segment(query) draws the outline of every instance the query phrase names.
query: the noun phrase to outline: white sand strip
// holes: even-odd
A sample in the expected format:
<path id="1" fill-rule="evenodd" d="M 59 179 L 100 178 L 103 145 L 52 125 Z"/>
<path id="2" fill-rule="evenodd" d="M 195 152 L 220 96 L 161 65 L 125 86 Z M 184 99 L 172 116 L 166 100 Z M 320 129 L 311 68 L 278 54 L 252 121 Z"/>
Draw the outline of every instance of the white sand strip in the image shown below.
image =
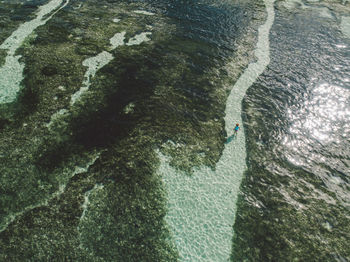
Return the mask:
<path id="1" fill-rule="evenodd" d="M 44 5 L 40 7 L 36 18 L 30 21 L 24 23 L 19 26 L 17 30 L 0 45 L 0 49 L 4 49 L 7 50 L 7 56 L 5 60 L 5 64 L 0 68 L 0 104 L 9 103 L 13 102 L 15 100 L 20 89 L 21 81 L 23 80 L 23 76 L 24 64 L 19 63 L 20 55 L 15 55 L 16 51 L 22 44 L 25 39 L 38 27 L 45 24 L 49 20 L 60 10 L 66 6 L 70 2 L 67 0 L 62 6 L 63 0 L 53 0 Z M 58 9 L 49 16 L 45 18 L 44 17 L 48 14 L 56 9 Z"/>
<path id="2" fill-rule="evenodd" d="M 91 80 L 99 70 L 113 60 L 113 55 L 108 52 L 104 51 L 95 56 L 87 59 L 83 61 L 83 66 L 89 67 L 88 68 L 84 76 L 83 86 L 77 92 L 72 95 L 70 103 L 73 106 L 80 98 L 89 88 L 91 84 Z M 110 51 L 115 49 L 120 46 L 125 45 L 129 46 L 138 45 L 144 42 L 150 41 L 151 40 L 147 37 L 153 33 L 149 32 L 143 32 L 134 36 L 134 37 L 129 40 L 126 44 L 124 43 L 125 37 L 126 32 L 122 32 L 120 33 L 116 33 L 110 40 L 111 48 L 110 46 Z"/>
<path id="3" fill-rule="evenodd" d="M 340 27 L 343 34 L 345 36 L 350 39 L 350 16 L 342 16 L 341 21 Z"/>
<path id="4" fill-rule="evenodd" d="M 233 230 L 236 208 L 236 203 L 243 174 L 246 169 L 246 154 L 244 128 L 241 124 L 238 136 L 226 145 L 223 154 L 216 167 L 216 172 L 204 166 L 197 171 L 196 169 L 192 177 L 177 171 L 168 165 L 169 160 L 160 154 L 161 162 L 159 172 L 163 179 L 168 192 L 168 210 L 166 221 L 170 228 L 176 245 L 179 252 L 181 261 L 211 261 L 228 261 L 231 253 Z M 228 135 L 232 135 L 234 126 L 237 122 L 242 124 L 241 114 L 241 104 L 247 89 L 253 84 L 269 63 L 269 32 L 274 20 L 274 0 L 264 0 L 268 15 L 266 22 L 259 28 L 258 41 L 255 53 L 258 62 L 250 64 L 235 84 L 227 101 L 225 122 Z"/>
<path id="5" fill-rule="evenodd" d="M 126 44 L 127 46 L 138 45 L 144 42 L 150 41 L 151 39 L 147 37 L 153 33 L 150 32 L 143 32 L 139 34 L 130 39 L 129 40 L 127 44 Z"/>
<path id="6" fill-rule="evenodd" d="M 146 15 L 152 16 L 156 14 L 147 11 L 141 10 L 135 10 L 134 13 Z"/>

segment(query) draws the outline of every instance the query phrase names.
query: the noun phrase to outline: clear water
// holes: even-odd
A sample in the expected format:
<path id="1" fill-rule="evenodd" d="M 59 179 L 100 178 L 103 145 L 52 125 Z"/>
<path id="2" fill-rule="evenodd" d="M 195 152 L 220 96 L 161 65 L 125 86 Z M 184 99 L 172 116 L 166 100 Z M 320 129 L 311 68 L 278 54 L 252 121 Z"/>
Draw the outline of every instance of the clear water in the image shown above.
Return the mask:
<path id="1" fill-rule="evenodd" d="M 90 0 L 80 1 L 56 1 L 52 0 L 0 1 L 0 178 L 0 260 L 123 261 L 350 261 L 349 233 L 350 98 L 349 1 L 225 1 L 209 0 L 187 1 Z M 238 121 L 241 127 L 237 137 L 233 137 L 233 128 Z"/>
<path id="2" fill-rule="evenodd" d="M 349 204 L 349 125 L 349 40 L 342 24 L 343 7 L 303 2 L 299 4 L 292 2 L 287 5 L 289 9 L 284 9 L 281 3 L 277 4 L 276 19 L 271 31 L 271 61 L 268 68 L 249 90 L 244 102 L 245 122 L 248 127 L 247 134 L 248 158 L 249 168 L 245 181 L 242 185 L 242 193 L 235 230 L 242 232 L 234 241 L 234 252 L 238 261 L 245 259 L 252 260 L 256 257 L 263 261 L 277 260 L 326 261 L 347 261 L 349 257 L 348 234 Z M 242 247 L 251 245 L 256 242 L 257 251 Z"/>
<path id="3" fill-rule="evenodd" d="M 13 102 L 16 98 L 20 89 L 21 89 L 20 85 L 23 78 L 23 73 L 24 65 L 19 62 L 21 56 L 16 54 L 16 52 L 21 45 L 22 45 L 26 38 L 30 36 L 36 28 L 44 24 L 54 15 L 53 11 L 58 10 L 56 12 L 65 7 L 70 1 L 65 2 L 61 0 L 54 0 L 44 5 L 39 7 L 36 18 L 20 25 L 18 29 L 0 45 L 0 49 L 6 50 L 7 54 L 5 63 L 0 69 L 0 103 L 2 104 L 9 103 Z M 50 16 L 46 16 L 52 12 L 53 12 Z"/>
<path id="4" fill-rule="evenodd" d="M 259 29 L 257 48 L 253 51 L 258 61 L 250 64 L 234 85 L 227 100 L 226 109 L 225 126 L 228 137 L 221 157 L 214 170 L 204 167 L 197 168 L 190 176 L 180 172 L 170 166 L 166 158 L 160 154 L 161 164 L 159 172 L 163 179 L 168 192 L 168 211 L 166 220 L 172 231 L 174 240 L 179 251 L 181 261 L 228 261 L 231 254 L 231 240 L 233 236 L 232 228 L 235 218 L 237 196 L 242 177 L 246 169 L 246 155 L 244 129 L 241 116 L 241 104 L 246 91 L 250 86 L 265 69 L 269 62 L 269 32 L 274 18 L 273 1 L 265 1 L 268 14 L 266 22 Z M 234 134 L 235 123 L 241 123 L 239 134 Z"/>

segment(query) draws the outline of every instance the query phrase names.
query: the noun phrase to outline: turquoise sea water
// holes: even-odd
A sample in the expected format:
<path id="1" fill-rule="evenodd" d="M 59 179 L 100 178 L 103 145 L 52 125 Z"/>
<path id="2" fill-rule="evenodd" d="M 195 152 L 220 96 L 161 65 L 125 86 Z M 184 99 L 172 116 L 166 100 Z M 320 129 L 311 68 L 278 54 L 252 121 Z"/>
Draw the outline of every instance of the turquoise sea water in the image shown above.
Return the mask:
<path id="1" fill-rule="evenodd" d="M 214 170 L 206 167 L 199 167 L 194 170 L 193 174 L 189 176 L 170 167 L 166 158 L 160 154 L 161 163 L 160 172 L 167 187 L 168 197 L 168 212 L 165 219 L 173 232 L 175 242 L 182 261 L 228 261 L 231 253 L 231 240 L 234 233 L 232 229 L 235 218 L 237 197 L 242 177 L 246 169 L 246 156 L 244 128 L 241 124 L 239 135 L 234 135 L 235 123 L 242 123 L 241 113 L 242 115 L 241 104 L 246 91 L 256 79 L 265 69 L 269 62 L 269 31 L 274 19 L 273 1 L 265 1 L 268 15 L 265 23 L 258 28 L 258 40 L 254 52 L 257 62 L 249 64 L 243 73 L 234 85 L 226 103 L 225 118 L 225 127 L 228 137 L 222 154 Z M 180 147 L 187 145 L 174 144 L 171 146 Z"/>
<path id="2" fill-rule="evenodd" d="M 7 261 L 336 261 L 349 261 L 349 124 L 349 21 L 350 7 L 348 1 L 227 1 L 207 0 L 189 1 L 75 0 L 9 1 L 0 2 L 0 260 Z M 236 122 L 242 127 L 235 138 L 232 133 Z"/>

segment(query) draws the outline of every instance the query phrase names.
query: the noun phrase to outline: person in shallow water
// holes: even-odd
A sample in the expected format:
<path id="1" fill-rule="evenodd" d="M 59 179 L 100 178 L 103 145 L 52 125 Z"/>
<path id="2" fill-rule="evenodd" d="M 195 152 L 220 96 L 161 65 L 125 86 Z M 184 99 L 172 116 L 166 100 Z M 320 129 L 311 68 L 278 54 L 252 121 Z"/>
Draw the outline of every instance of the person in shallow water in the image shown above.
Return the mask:
<path id="1" fill-rule="evenodd" d="M 234 135 L 237 135 L 238 131 L 240 128 L 238 123 L 237 123 L 234 129 Z"/>
<path id="2" fill-rule="evenodd" d="M 238 130 L 240 129 L 239 124 L 237 123 L 234 129 L 234 132 L 231 136 L 227 137 L 227 139 L 225 143 L 226 144 L 227 144 L 237 137 Z"/>

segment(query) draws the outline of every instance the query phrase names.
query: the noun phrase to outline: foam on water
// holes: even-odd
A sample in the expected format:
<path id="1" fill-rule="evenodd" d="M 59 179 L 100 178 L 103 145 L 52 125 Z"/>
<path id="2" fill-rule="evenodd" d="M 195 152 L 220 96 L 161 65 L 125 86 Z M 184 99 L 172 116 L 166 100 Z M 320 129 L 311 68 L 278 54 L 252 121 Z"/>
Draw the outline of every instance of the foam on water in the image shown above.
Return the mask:
<path id="1" fill-rule="evenodd" d="M 70 2 L 67 0 L 62 6 L 63 0 L 53 0 L 44 5 L 39 8 L 36 18 L 30 21 L 24 23 L 19 26 L 17 30 L 12 33 L 10 37 L 9 37 L 0 45 L 0 49 L 4 49 L 7 50 L 7 55 L 5 60 L 5 64 L 0 68 L 0 104 L 9 103 L 13 102 L 16 98 L 17 94 L 20 89 L 20 84 L 23 79 L 23 75 L 24 65 L 19 62 L 21 55 L 15 55 L 16 51 L 22 44 L 27 37 L 38 27 L 45 24 L 49 20 L 60 10 L 66 6 Z M 58 9 L 49 16 L 45 18 L 44 17 L 55 9 Z"/>
<path id="2" fill-rule="evenodd" d="M 194 175 L 190 176 L 177 171 L 169 165 L 169 159 L 159 153 L 161 164 L 159 170 L 167 189 L 168 195 L 168 212 L 165 219 L 169 226 L 178 250 L 181 261 L 228 261 L 231 253 L 231 245 L 236 208 L 236 202 L 243 173 L 246 169 L 246 155 L 244 129 L 242 125 L 238 136 L 226 144 L 223 154 L 216 166 L 216 171 L 203 167 L 194 171 Z M 250 64 L 235 84 L 227 101 L 225 122 L 227 134 L 232 135 L 235 123 L 242 123 L 241 112 L 241 103 L 246 91 L 263 71 L 269 63 L 269 32 L 274 20 L 274 0 L 264 0 L 268 15 L 266 23 L 259 28 L 258 41 L 255 53 L 258 62 Z"/>

